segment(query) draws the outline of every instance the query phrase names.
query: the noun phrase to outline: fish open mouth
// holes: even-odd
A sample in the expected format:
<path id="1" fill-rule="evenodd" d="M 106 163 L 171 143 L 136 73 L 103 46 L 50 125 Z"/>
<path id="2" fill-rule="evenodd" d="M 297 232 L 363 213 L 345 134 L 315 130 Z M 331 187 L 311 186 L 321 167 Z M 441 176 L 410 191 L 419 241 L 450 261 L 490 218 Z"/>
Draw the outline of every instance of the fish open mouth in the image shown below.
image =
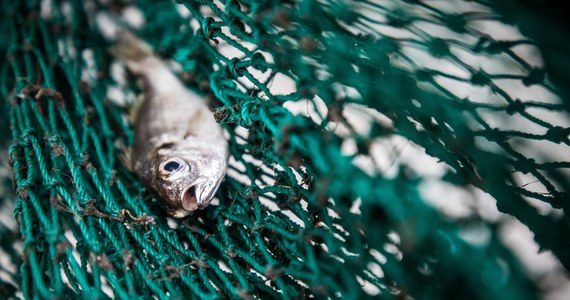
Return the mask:
<path id="1" fill-rule="evenodd" d="M 198 199 L 197 199 L 195 186 L 194 185 L 185 189 L 182 194 L 181 199 L 181 204 L 184 209 L 188 211 L 192 211 L 197 209 L 199 208 L 198 203 Z"/>

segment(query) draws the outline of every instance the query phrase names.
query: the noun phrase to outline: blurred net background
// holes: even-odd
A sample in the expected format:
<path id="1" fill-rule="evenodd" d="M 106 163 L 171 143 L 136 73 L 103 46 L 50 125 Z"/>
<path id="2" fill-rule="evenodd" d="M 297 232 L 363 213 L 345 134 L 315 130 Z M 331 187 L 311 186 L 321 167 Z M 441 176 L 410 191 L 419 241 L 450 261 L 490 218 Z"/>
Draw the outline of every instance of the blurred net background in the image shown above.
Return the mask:
<path id="1" fill-rule="evenodd" d="M 0 294 L 6 297 L 106 299 L 157 298 L 360 298 L 372 296 L 388 299 L 562 299 L 570 265 L 568 200 L 570 150 L 570 32 L 565 20 L 569 6 L 536 4 L 532 1 L 248 1 L 43 1 L 2 1 L 0 22 L 1 38 L 0 92 L 3 102 L 0 118 L 0 142 L 3 158 L 0 167 L 0 258 Z M 134 143 L 128 116 L 129 105 L 143 92 L 135 79 L 106 50 L 113 42 L 105 39 L 105 17 L 135 31 L 166 60 L 189 87 L 201 91 L 230 136 L 231 167 L 213 205 L 188 219 L 168 219 L 136 178 L 118 160 L 122 146 Z"/>

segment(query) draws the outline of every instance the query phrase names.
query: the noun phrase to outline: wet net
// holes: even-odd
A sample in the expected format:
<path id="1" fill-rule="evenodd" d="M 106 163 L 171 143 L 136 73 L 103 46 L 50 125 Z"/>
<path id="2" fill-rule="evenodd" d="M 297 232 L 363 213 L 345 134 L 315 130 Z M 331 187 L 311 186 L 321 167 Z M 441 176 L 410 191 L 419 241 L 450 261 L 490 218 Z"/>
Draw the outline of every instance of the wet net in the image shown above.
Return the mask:
<path id="1" fill-rule="evenodd" d="M 427 200 L 431 191 L 421 188 L 431 180 L 468 191 L 482 190 L 492 196 L 499 210 L 528 226 L 541 250 L 552 252 L 566 268 L 570 267 L 568 200 L 570 77 L 570 34 L 564 20 L 566 7 L 534 5 L 532 1 L 304 1 L 82 1 L 2 1 L 0 22 L 1 40 L 0 94 L 4 101 L 0 121 L 2 144 L 8 153 L 10 169 L 3 165 L 0 202 L 3 207 L 13 207 L 13 217 L 0 223 L 1 240 L 0 293 L 7 297 L 104 299 L 279 298 L 361 298 L 371 296 L 389 299 L 537 299 L 537 286 L 499 236 L 497 224 L 474 211 L 465 217 L 449 217 Z M 156 200 L 120 162 L 121 145 L 132 145 L 134 138 L 125 102 L 142 94 L 136 79 L 106 51 L 112 42 L 105 39 L 97 17 L 101 12 L 113 17 L 152 45 L 158 55 L 173 62 L 173 69 L 189 88 L 199 89 L 230 137 L 231 167 L 213 205 L 186 219 L 169 219 L 158 206 Z M 393 146 L 398 140 L 434 159 L 442 169 L 435 179 L 417 170 L 413 160 L 405 160 Z M 450 202 L 445 193 L 435 196 Z"/>

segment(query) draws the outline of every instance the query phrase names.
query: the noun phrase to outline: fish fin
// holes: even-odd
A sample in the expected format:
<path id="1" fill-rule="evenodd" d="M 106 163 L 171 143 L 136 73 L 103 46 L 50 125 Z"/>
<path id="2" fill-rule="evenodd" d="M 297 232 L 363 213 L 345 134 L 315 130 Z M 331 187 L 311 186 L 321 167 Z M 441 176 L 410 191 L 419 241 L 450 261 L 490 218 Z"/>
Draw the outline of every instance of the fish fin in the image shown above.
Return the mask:
<path id="1" fill-rule="evenodd" d="M 131 123 L 134 124 L 138 114 L 141 108 L 144 101 L 144 95 L 140 95 L 135 97 L 134 98 L 129 104 L 128 109 L 128 115 Z"/>
<path id="2" fill-rule="evenodd" d="M 120 152 L 119 157 L 120 160 L 123 164 L 129 171 L 134 172 L 132 157 L 132 151 L 133 153 L 132 147 L 127 147 L 125 150 L 125 151 Z"/>
<path id="3" fill-rule="evenodd" d="M 115 142 L 115 148 L 117 149 L 116 153 L 119 160 L 129 171 L 134 172 L 132 156 L 133 151 L 133 147 L 124 145 L 123 143 L 119 141 L 120 142 Z"/>
<path id="4" fill-rule="evenodd" d="M 194 114 L 190 119 L 187 127 L 185 133 L 185 138 L 189 136 L 194 136 L 200 129 L 202 125 L 203 121 L 203 119 L 202 110 L 197 110 Z"/>

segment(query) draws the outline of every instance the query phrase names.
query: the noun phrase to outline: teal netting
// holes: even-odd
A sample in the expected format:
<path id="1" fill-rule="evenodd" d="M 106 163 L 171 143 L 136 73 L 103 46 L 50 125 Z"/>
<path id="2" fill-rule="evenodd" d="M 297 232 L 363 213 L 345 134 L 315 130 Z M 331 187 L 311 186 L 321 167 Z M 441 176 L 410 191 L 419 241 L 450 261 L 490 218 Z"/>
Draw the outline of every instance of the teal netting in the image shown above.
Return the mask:
<path id="1" fill-rule="evenodd" d="M 396 137 L 406 138 L 446 166 L 441 180 L 466 189 L 473 186 L 491 194 L 501 212 L 514 216 L 531 229 L 540 248 L 551 251 L 568 270 L 570 266 L 570 250 L 564 241 L 570 234 L 567 197 L 569 153 L 570 41 L 560 8 L 537 7 L 529 1 L 236 1 L 86 1 L 2 1 L 0 51 L 4 59 L 0 71 L 0 93 L 5 102 L 0 123 L 9 154 L 14 180 L 3 180 L 2 206 L 14 200 L 19 233 L 0 222 L 2 265 L 0 269 L 0 294 L 30 298 L 176 298 L 358 298 L 375 295 L 381 298 L 416 299 L 537 299 L 537 288 L 511 252 L 498 238 L 497 225 L 475 216 L 452 220 L 427 203 L 419 189 L 425 180 L 406 162 L 395 159 L 395 172 L 388 174 L 375 167 L 369 170 L 356 163 L 360 158 L 375 166 L 374 143 Z M 192 88 L 199 88 L 230 136 L 231 168 L 217 195 L 220 203 L 184 220 L 168 219 L 134 176 L 120 162 L 117 144 L 132 144 L 134 136 L 126 117 L 129 109 L 118 102 L 139 92 L 134 78 L 118 76 L 124 68 L 111 57 L 95 16 L 102 11 L 117 19 L 140 12 L 142 23 L 135 31 L 163 57 L 177 61 L 179 77 Z M 360 130 L 346 111 L 357 105 L 366 116 L 367 130 Z M 293 114 L 286 106 L 299 102 L 309 113 Z M 487 237 L 475 243 L 465 235 L 485 231 Z M 284 83 L 290 85 L 286 92 L 277 88 Z M 346 143 L 355 145 L 353 151 L 345 151 Z M 539 205 L 551 207 L 546 212 L 536 209 Z"/>

